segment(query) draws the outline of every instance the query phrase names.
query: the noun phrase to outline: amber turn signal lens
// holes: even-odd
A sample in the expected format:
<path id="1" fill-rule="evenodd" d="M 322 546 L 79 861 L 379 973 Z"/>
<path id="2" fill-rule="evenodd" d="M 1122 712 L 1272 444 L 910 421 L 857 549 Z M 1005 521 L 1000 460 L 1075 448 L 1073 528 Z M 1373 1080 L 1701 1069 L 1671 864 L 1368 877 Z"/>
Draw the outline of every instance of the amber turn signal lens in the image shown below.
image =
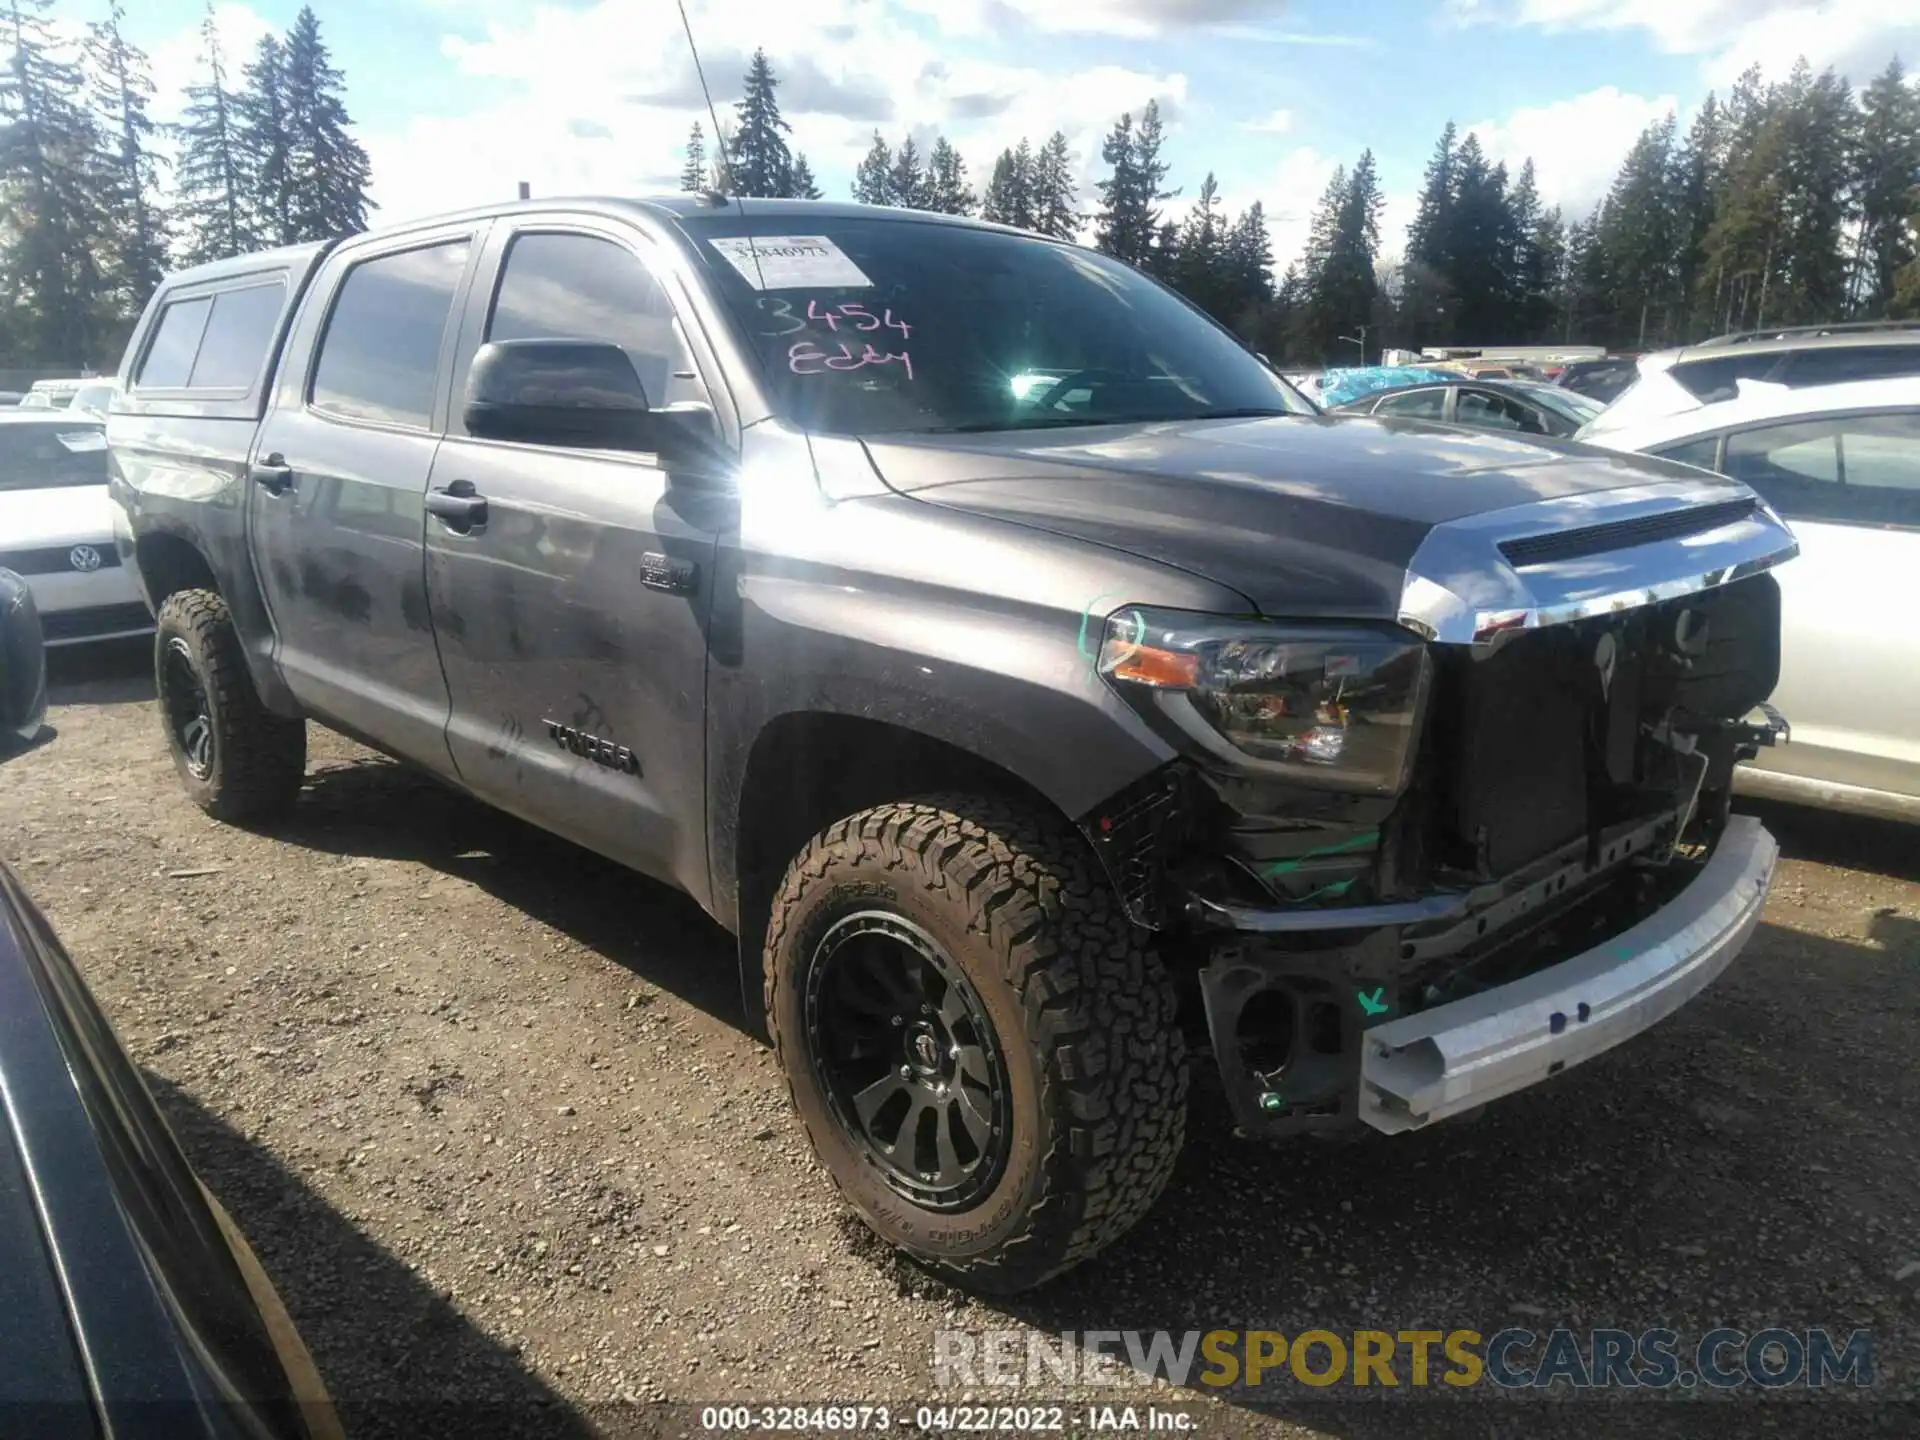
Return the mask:
<path id="1" fill-rule="evenodd" d="M 1198 680 L 1200 663 L 1197 654 L 1172 651 L 1141 645 L 1114 645 L 1104 669 L 1115 678 L 1161 688 L 1192 688 Z"/>

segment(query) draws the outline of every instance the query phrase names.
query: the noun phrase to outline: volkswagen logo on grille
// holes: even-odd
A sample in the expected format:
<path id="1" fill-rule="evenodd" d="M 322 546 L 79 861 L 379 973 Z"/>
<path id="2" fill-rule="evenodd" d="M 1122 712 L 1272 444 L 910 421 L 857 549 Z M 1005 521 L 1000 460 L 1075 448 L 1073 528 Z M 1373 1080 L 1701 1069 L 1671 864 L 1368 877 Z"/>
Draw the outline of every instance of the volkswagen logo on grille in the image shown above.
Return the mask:
<path id="1" fill-rule="evenodd" d="M 102 557 L 98 550 L 92 546 L 83 544 L 73 547 L 68 556 L 71 565 L 76 571 L 91 572 L 98 570 L 102 563 Z"/>

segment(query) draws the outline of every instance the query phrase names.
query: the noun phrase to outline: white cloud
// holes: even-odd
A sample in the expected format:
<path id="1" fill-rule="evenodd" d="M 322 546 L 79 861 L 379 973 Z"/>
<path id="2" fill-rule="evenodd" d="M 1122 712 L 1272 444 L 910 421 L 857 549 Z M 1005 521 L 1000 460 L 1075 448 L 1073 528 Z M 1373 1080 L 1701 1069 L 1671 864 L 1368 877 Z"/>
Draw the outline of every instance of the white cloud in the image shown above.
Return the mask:
<path id="1" fill-rule="evenodd" d="M 382 219 L 391 220 L 513 195 L 516 180 L 527 179 L 535 193 L 637 193 L 674 187 L 687 128 L 696 117 L 710 130 L 684 45 L 661 45 L 660 36 L 681 33 L 673 0 L 606 0 L 583 9 L 542 6 L 514 20 L 488 20 L 469 35 L 447 35 L 441 49 L 458 73 L 491 83 L 504 97 L 458 114 L 414 116 L 394 129 L 367 134 Z M 738 37 L 749 36 L 773 57 L 795 149 L 804 150 L 827 195 L 844 196 L 848 176 L 877 128 L 892 142 L 911 132 L 924 148 L 937 128 L 959 147 L 979 189 L 998 151 L 1025 136 L 1037 145 L 1056 128 L 1065 132 L 1082 168 L 1082 204 L 1090 210 L 1100 139 L 1120 113 L 1158 99 L 1174 122 L 1187 95 L 1186 77 L 1107 65 L 1067 74 L 967 57 L 908 24 L 900 9 L 859 0 L 818 0 L 806 7 L 775 8 L 753 0 L 691 0 L 689 11 L 714 99 L 726 121 L 747 59 Z"/>
<path id="2" fill-rule="evenodd" d="M 1263 205 L 1272 244 L 1276 276 L 1283 275 L 1289 264 L 1298 259 L 1305 249 L 1313 213 L 1339 161 L 1306 145 L 1290 150 L 1264 180 L 1256 184 L 1254 195 Z"/>
<path id="3" fill-rule="evenodd" d="M 901 0 L 905 7 L 933 17 L 947 33 L 974 35 L 1003 31 L 1009 21 L 1022 22 L 1042 31 L 1147 38 L 1177 32 L 1203 30 L 1226 36 L 1290 45 L 1367 45 L 1373 42 L 1361 37 L 1313 31 L 1271 29 L 1256 22 L 1278 18 L 1292 8 L 1290 0 L 1065 0 L 906 0 Z"/>
<path id="4" fill-rule="evenodd" d="M 1516 18 L 1549 29 L 1645 30 L 1657 47 L 1669 53 L 1701 55 L 1703 78 L 1714 84 L 1725 84 L 1752 63 L 1771 75 L 1780 75 L 1803 54 L 1816 70 L 1830 65 L 1857 82 L 1881 68 L 1902 45 L 1911 51 L 1920 39 L 1920 8 L 1910 0 L 1637 0 L 1520 0 Z M 1475 17 L 1483 7 L 1468 0 Z"/>
<path id="5" fill-rule="evenodd" d="M 1648 98 L 1607 86 L 1548 105 L 1518 109 L 1502 120 L 1483 120 L 1466 128 L 1478 136 L 1491 161 L 1505 161 L 1514 176 L 1529 156 L 1535 162 L 1537 187 L 1544 206 L 1560 205 L 1569 219 L 1586 215 L 1605 193 L 1638 134 L 1678 105 L 1673 95 Z"/>
<path id="6" fill-rule="evenodd" d="M 1263 118 L 1242 123 L 1240 129 L 1263 133 L 1282 134 L 1290 132 L 1294 125 L 1294 113 L 1289 109 L 1279 107 Z"/>

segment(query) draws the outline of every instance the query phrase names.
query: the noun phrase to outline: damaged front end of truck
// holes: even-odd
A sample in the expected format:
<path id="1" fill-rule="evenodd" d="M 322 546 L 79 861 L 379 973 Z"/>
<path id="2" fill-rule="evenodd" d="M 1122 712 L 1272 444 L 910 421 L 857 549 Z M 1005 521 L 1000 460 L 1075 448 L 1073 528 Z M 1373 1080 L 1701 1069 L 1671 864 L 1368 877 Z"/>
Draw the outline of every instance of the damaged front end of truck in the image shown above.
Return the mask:
<path id="1" fill-rule="evenodd" d="M 1155 929 L 1213 1051 L 1234 1123 L 1248 1135 L 1277 1136 L 1365 1125 L 1396 1133 L 1470 1110 L 1587 1059 L 1669 1015 L 1724 970 L 1756 925 L 1778 852 L 1758 822 L 1728 814 L 1733 766 L 1786 737 L 1786 722 L 1765 705 L 1779 669 L 1779 589 L 1769 570 L 1797 552 L 1791 533 L 1759 499 L 1721 482 L 1670 480 L 1604 494 L 1545 501 L 1438 525 L 1410 563 L 1394 622 L 1238 621 L 1127 607 L 1109 616 L 1098 665 L 1110 685 L 1184 757 L 1084 819 L 1136 922 Z"/>

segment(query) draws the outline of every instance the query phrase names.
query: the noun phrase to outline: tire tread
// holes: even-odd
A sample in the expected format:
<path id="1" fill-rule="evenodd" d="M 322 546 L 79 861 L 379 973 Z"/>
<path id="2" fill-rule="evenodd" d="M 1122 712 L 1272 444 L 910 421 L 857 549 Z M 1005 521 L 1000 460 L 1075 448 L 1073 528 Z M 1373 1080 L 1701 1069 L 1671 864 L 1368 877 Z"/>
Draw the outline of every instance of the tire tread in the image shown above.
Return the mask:
<path id="1" fill-rule="evenodd" d="M 812 894 L 837 867 L 911 870 L 916 883 L 960 905 L 1020 1001 L 1028 1034 L 1002 1038 L 1003 1045 L 1026 1044 L 1037 1063 L 1042 1114 L 1062 1117 L 1049 1152 L 1041 1157 L 1042 1187 L 1023 1227 L 997 1252 L 975 1260 L 936 1262 L 972 1287 L 1004 1293 L 1031 1287 L 1095 1254 L 1140 1221 L 1163 1191 L 1184 1143 L 1188 1076 L 1173 987 L 1158 957 L 1131 923 L 1085 841 L 1063 822 L 1001 797 L 938 794 L 876 807 L 833 823 L 794 860 L 775 898 L 766 938 L 766 1010 L 791 1091 L 793 1067 L 807 1063 L 795 1039 L 780 1035 L 775 995 L 786 938 L 802 924 Z"/>

